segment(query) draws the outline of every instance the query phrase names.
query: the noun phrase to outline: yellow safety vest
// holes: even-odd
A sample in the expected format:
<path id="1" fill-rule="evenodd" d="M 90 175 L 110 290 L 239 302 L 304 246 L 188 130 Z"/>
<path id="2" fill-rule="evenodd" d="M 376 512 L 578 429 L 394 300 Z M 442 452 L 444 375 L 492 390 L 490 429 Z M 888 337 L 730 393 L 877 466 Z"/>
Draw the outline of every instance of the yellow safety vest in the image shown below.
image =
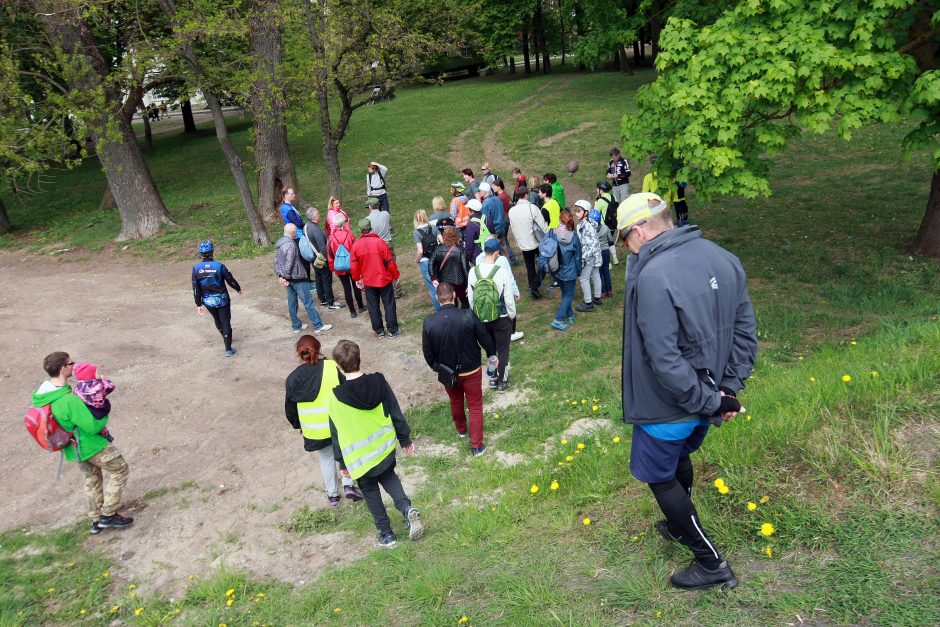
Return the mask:
<path id="1" fill-rule="evenodd" d="M 357 479 L 379 464 L 394 451 L 396 444 L 396 433 L 390 417 L 386 416 L 382 404 L 370 410 L 356 409 L 337 400 L 334 395 L 329 401 L 329 414 L 335 426 L 344 463 L 352 478 Z"/>
<path id="2" fill-rule="evenodd" d="M 313 440 L 326 440 L 331 438 L 329 426 L 329 403 L 333 396 L 333 390 L 339 383 L 337 364 L 332 360 L 324 360 L 320 389 L 315 400 L 307 402 L 298 402 L 297 407 L 301 429 L 305 438 Z"/>

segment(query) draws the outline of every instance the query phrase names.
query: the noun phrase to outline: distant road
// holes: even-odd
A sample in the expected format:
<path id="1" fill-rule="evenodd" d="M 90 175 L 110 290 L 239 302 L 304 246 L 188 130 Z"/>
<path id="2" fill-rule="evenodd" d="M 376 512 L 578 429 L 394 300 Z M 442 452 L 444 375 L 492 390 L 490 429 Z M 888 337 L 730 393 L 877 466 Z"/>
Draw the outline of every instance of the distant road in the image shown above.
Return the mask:
<path id="1" fill-rule="evenodd" d="M 161 117 L 160 121 L 151 121 L 150 123 L 153 135 L 155 135 L 172 131 L 181 131 L 183 127 L 182 116 L 181 112 L 178 110 L 168 112 L 165 117 Z M 193 110 L 194 119 L 197 125 L 206 122 L 211 122 L 211 112 L 207 109 Z M 133 117 L 133 127 L 138 138 L 144 138 L 144 123 L 139 113 Z M 240 109 L 235 107 L 227 107 L 223 109 L 223 113 L 226 118 L 235 117 L 240 117 L 247 114 Z"/>

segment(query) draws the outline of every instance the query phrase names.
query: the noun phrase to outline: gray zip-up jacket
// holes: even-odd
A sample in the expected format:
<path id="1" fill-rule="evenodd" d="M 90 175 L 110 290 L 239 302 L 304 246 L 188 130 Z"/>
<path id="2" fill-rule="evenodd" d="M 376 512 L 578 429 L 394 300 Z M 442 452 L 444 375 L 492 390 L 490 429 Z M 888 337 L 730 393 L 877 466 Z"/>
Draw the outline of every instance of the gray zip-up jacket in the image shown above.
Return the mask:
<path id="1" fill-rule="evenodd" d="M 629 255 L 625 300 L 622 369 L 624 422 L 635 424 L 667 423 L 686 420 L 691 416 L 709 417 L 715 414 L 720 404 L 719 385 L 736 393 L 742 389 L 753 368 L 757 352 L 756 322 L 747 289 L 744 268 L 735 256 L 702 236 L 698 226 L 690 225 L 665 232 L 642 246 L 639 253 Z"/>
<path id="2" fill-rule="evenodd" d="M 277 276 L 292 281 L 308 281 L 309 277 L 302 263 L 297 242 L 293 239 L 286 236 L 281 236 L 276 243 L 276 252 L 274 264 L 274 270 Z"/>

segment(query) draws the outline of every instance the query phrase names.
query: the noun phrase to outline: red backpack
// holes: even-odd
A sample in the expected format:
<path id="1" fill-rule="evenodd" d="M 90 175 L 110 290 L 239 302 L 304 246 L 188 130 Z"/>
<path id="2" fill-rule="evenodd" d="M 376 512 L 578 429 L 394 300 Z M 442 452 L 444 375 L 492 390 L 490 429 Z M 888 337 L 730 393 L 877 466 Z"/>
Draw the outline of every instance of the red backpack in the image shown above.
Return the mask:
<path id="1" fill-rule="evenodd" d="M 44 405 L 40 407 L 31 406 L 27 412 L 24 420 L 27 431 L 43 449 L 52 452 L 59 451 L 74 443 L 72 433 L 66 431 L 60 427 L 51 412 L 51 405 Z"/>

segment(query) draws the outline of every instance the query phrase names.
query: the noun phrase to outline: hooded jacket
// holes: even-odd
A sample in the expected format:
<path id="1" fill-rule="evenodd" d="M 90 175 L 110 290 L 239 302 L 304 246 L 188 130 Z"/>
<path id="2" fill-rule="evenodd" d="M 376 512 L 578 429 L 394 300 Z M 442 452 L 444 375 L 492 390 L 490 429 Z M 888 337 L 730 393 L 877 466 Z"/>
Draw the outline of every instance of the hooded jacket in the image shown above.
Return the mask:
<path id="1" fill-rule="evenodd" d="M 48 380 L 42 383 L 32 396 L 32 404 L 37 407 L 51 405 L 52 414 L 61 428 L 73 434 L 78 447 L 78 454 L 76 455 L 76 445 L 70 445 L 63 449 L 67 461 L 85 461 L 104 449 L 108 445 L 109 441 L 98 433 L 108 425 L 108 417 L 96 419 L 80 397 L 73 393 L 69 385 L 59 387 Z"/>
<path id="2" fill-rule="evenodd" d="M 309 277 L 302 263 L 297 242 L 293 239 L 286 236 L 281 236 L 276 243 L 276 252 L 274 266 L 275 273 L 278 277 L 286 279 L 290 281 L 309 281 Z"/>
<path id="3" fill-rule="evenodd" d="M 317 364 L 305 363 L 298 366 L 287 378 L 285 384 L 285 414 L 292 427 L 297 430 L 301 430 L 297 403 L 315 401 L 320 392 L 320 388 L 323 376 L 324 360 L 320 360 Z M 331 439 L 315 440 L 304 437 L 304 449 L 309 452 L 316 451 L 331 445 Z M 345 380 L 344 374 L 338 370 L 340 384 Z M 331 367 L 335 367 L 331 362 Z"/>
<path id="4" fill-rule="evenodd" d="M 372 410 L 381 404 L 385 415 L 390 417 L 400 444 L 403 448 L 411 444 L 410 427 L 388 382 L 382 373 L 369 373 L 342 383 L 333 390 L 336 400 L 353 408 L 363 410 Z M 363 476 L 371 477 L 378 476 L 395 464 L 395 453 L 393 449 L 389 456 Z M 335 458 L 339 463 L 341 469 L 347 469 L 342 457 L 335 425 L 331 418 L 330 427 Z"/>
<path id="5" fill-rule="evenodd" d="M 597 232 L 597 223 L 586 220 L 579 221 L 576 227 L 578 236 L 581 243 L 582 263 L 583 267 L 600 267 L 602 264 L 602 257 L 600 244 Z"/>
<path id="6" fill-rule="evenodd" d="M 559 244 L 559 269 L 556 275 L 556 279 L 568 281 L 577 279 L 580 274 L 581 268 L 581 245 L 580 240 L 575 233 L 569 230 L 557 227 L 554 231 Z"/>
<path id="7" fill-rule="evenodd" d="M 720 404 L 719 385 L 738 394 L 752 370 L 757 352 L 756 322 L 747 289 L 744 268 L 735 256 L 704 238 L 698 226 L 687 226 L 666 231 L 643 245 L 638 254 L 631 254 L 628 260 L 623 337 L 622 376 L 624 421 L 633 424 L 667 423 L 687 420 L 691 416 L 713 417 Z"/>
<path id="8" fill-rule="evenodd" d="M 382 288 L 400 278 L 399 270 L 387 244 L 375 232 L 367 231 L 355 242 L 350 252 L 350 274 L 354 281 L 361 281 L 367 287 Z"/>

